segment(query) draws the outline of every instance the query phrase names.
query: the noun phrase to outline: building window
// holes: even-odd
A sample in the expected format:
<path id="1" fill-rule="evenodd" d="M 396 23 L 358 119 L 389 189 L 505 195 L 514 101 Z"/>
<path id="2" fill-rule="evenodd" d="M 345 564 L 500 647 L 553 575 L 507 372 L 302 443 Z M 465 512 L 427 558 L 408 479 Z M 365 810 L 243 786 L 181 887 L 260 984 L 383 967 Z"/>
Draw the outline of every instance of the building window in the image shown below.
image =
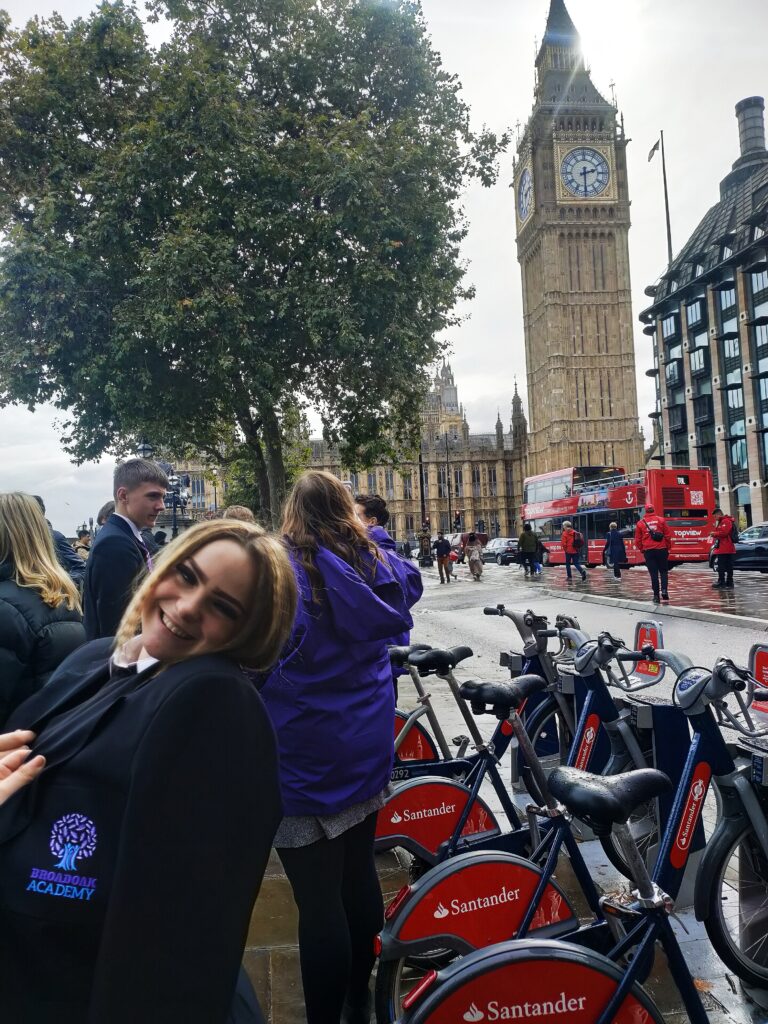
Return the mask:
<path id="1" fill-rule="evenodd" d="M 351 472 L 349 475 L 349 479 L 352 489 L 354 495 L 357 495 L 359 492 L 359 476 L 357 472 Z"/>
<path id="2" fill-rule="evenodd" d="M 440 525 L 439 530 L 444 533 L 448 533 L 452 528 L 449 522 L 449 517 L 447 511 L 440 511 Z"/>
<path id="3" fill-rule="evenodd" d="M 488 470 L 488 478 L 489 494 L 492 496 L 497 496 L 498 492 L 497 481 L 497 473 L 495 467 L 490 467 Z"/>
<path id="4" fill-rule="evenodd" d="M 394 472 L 390 467 L 385 470 L 385 485 L 386 499 L 390 500 L 394 499 Z"/>
<path id="5" fill-rule="evenodd" d="M 735 289 L 729 288 L 719 292 L 720 300 L 720 309 L 724 312 L 736 306 L 736 294 Z"/>
<path id="6" fill-rule="evenodd" d="M 723 349 L 725 360 L 736 359 L 740 358 L 740 346 L 738 338 L 726 338 L 723 344 Z"/>
<path id="7" fill-rule="evenodd" d="M 409 537 L 414 534 L 414 515 L 410 514 L 406 514 L 404 517 L 405 531 L 406 537 Z"/>
<path id="8" fill-rule="evenodd" d="M 763 270 L 751 274 L 751 288 L 753 296 L 755 296 L 760 292 L 768 290 L 768 270 Z"/>
<path id="9" fill-rule="evenodd" d="M 456 497 L 463 497 L 463 472 L 461 468 L 454 469 L 454 485 L 455 489 L 454 492 Z"/>
<path id="10" fill-rule="evenodd" d="M 667 362 L 665 369 L 665 379 L 668 387 L 678 387 L 682 382 L 681 362 L 678 358 Z"/>
<path id="11" fill-rule="evenodd" d="M 703 373 L 708 371 L 708 362 L 706 350 L 702 348 L 694 349 L 690 352 L 690 369 L 692 375 Z"/>
<path id="12" fill-rule="evenodd" d="M 480 467 L 474 464 L 471 471 L 472 475 L 472 493 L 473 497 L 481 497 L 481 474 Z"/>
<path id="13" fill-rule="evenodd" d="M 671 314 L 662 320 L 662 335 L 664 339 L 672 338 L 677 332 L 677 314 Z"/>
<path id="14" fill-rule="evenodd" d="M 369 471 L 367 475 L 367 493 L 370 495 L 376 494 L 377 490 L 376 473 L 373 471 Z"/>
<path id="15" fill-rule="evenodd" d="M 747 446 L 745 438 L 740 438 L 730 443 L 730 462 L 733 470 L 742 471 L 747 471 Z M 734 474 L 734 483 L 737 482 L 737 478 Z"/>
<path id="16" fill-rule="evenodd" d="M 686 308 L 686 315 L 687 323 L 689 327 L 699 323 L 702 321 L 704 312 L 704 302 L 700 299 L 690 304 Z"/>
<path id="17" fill-rule="evenodd" d="M 711 396 L 705 396 L 696 397 L 693 401 L 694 423 L 697 425 L 705 424 L 713 420 L 713 409 Z"/>
<path id="18" fill-rule="evenodd" d="M 733 255 L 733 250 L 731 246 L 727 244 L 723 244 L 721 252 L 721 260 L 725 260 L 729 258 Z"/>
<path id="19" fill-rule="evenodd" d="M 403 490 L 403 496 L 404 500 L 412 500 L 413 496 L 413 482 L 411 473 L 407 473 L 402 476 Z"/>
<path id="20" fill-rule="evenodd" d="M 706 330 L 693 335 L 692 343 L 695 348 L 709 348 L 709 340 Z"/>
<path id="21" fill-rule="evenodd" d="M 438 469 L 438 498 L 446 498 L 448 495 L 448 487 L 447 482 L 448 478 L 446 466 L 440 466 Z"/>
<path id="22" fill-rule="evenodd" d="M 704 266 L 700 263 L 695 264 L 694 277 L 700 277 L 704 272 Z"/>
<path id="23" fill-rule="evenodd" d="M 744 408 L 744 397 L 742 388 L 739 388 L 728 391 L 728 405 L 729 409 L 740 410 Z"/>
<path id="24" fill-rule="evenodd" d="M 752 235 L 752 239 L 753 241 L 763 237 L 765 234 L 765 229 L 760 225 L 755 225 Z"/>

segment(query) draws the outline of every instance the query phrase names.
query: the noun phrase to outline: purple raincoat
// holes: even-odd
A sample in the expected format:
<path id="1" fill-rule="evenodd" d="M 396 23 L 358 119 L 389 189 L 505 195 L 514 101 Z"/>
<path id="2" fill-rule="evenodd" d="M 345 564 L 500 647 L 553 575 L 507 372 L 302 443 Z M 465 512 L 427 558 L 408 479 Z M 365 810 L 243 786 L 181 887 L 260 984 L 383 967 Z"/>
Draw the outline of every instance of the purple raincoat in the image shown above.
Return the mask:
<path id="1" fill-rule="evenodd" d="M 423 583 L 421 572 L 412 560 L 403 558 L 397 553 L 395 542 L 384 527 L 376 525 L 368 528 L 369 536 L 384 553 L 389 565 L 403 592 L 408 610 L 421 598 L 423 591 Z M 409 630 L 397 634 L 388 639 L 389 644 L 406 646 L 410 643 L 410 628 L 414 625 L 409 613 Z M 406 673 L 405 669 L 392 667 L 392 675 L 397 677 Z"/>
<path id="2" fill-rule="evenodd" d="M 278 738 L 282 798 L 285 816 L 334 814 L 377 795 L 388 784 L 393 760 L 394 696 L 386 641 L 412 624 L 402 588 L 389 564 L 364 555 L 369 583 L 344 561 L 321 546 L 314 561 L 323 580 L 321 604 L 314 603 L 307 573 L 296 557 L 292 556 L 300 597 L 294 628 L 285 656 L 260 690 Z"/>

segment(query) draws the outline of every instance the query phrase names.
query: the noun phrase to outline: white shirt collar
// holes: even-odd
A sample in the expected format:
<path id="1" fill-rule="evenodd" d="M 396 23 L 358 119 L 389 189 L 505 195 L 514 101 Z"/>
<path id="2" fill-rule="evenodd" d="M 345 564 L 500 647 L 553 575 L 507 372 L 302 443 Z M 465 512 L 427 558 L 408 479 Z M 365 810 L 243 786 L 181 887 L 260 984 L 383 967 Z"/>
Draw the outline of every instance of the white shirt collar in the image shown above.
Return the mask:
<path id="1" fill-rule="evenodd" d="M 127 524 L 128 523 L 135 537 L 143 544 L 145 543 L 141 534 L 140 530 L 136 527 L 135 523 L 128 518 L 119 513 L 115 512 L 113 514 L 124 520 Z"/>
<path id="2" fill-rule="evenodd" d="M 117 668 L 129 668 L 133 663 L 127 660 L 124 655 L 122 648 L 113 653 L 111 661 Z M 158 663 L 158 659 L 151 656 L 146 656 L 143 658 L 139 658 L 135 663 L 137 673 L 140 673 L 153 665 Z"/>

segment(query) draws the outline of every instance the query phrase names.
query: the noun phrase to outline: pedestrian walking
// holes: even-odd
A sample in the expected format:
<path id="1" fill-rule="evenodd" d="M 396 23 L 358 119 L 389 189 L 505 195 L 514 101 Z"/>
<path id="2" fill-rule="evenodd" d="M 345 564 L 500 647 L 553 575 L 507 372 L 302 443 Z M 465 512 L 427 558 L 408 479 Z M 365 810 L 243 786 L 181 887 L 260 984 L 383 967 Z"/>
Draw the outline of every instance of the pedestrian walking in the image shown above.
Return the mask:
<path id="1" fill-rule="evenodd" d="M 158 514 L 164 507 L 164 496 L 168 483 L 166 475 L 156 463 L 140 459 L 132 459 L 116 467 L 114 474 L 115 509 L 97 535 L 87 562 L 83 594 L 84 622 L 87 638 L 93 639 L 115 635 L 119 623 L 131 598 L 134 585 L 139 576 L 153 568 L 152 558 L 142 534 L 143 529 L 153 527 Z"/>
<path id="2" fill-rule="evenodd" d="M 157 569 L 143 582 L 118 625 L 117 637 L 87 642 L 62 663 L 47 685 L 17 709 L 9 726 L 33 730 L 32 753 L 46 758 L 46 771 L 0 807 L 0 1020 L 7 1022 L 134 1024 L 164 1021 L 188 1024 L 255 1024 L 263 1019 L 241 966 L 245 937 L 281 813 L 275 735 L 258 691 L 240 665 L 267 673 L 279 655 L 291 630 L 296 602 L 296 581 L 284 546 L 251 524 L 217 521 L 194 525 L 170 545 Z"/>
<path id="3" fill-rule="evenodd" d="M 435 552 L 438 565 L 439 578 L 441 584 L 450 582 L 451 576 L 450 556 L 451 550 L 451 544 L 449 540 L 445 538 L 443 532 L 439 530 L 436 541 L 431 545 Z"/>
<path id="4" fill-rule="evenodd" d="M 539 545 L 539 541 L 537 536 L 534 532 L 530 523 L 525 523 L 518 539 L 518 551 L 520 559 L 520 563 L 524 568 L 524 576 L 535 576 L 536 553 Z"/>
<path id="5" fill-rule="evenodd" d="M 481 542 L 474 532 L 468 535 L 467 541 L 465 547 L 465 551 L 473 581 L 480 581 L 483 571 L 484 566 L 482 558 L 482 552 L 483 546 Z"/>
<path id="6" fill-rule="evenodd" d="M 53 672 L 64 659 L 85 641 L 79 594 L 75 585 L 58 561 L 46 521 L 34 497 L 21 493 L 0 493 L 0 730 L 17 706 L 45 686 Z"/>
<path id="7" fill-rule="evenodd" d="M 581 562 L 581 555 L 584 545 L 584 540 L 582 534 L 574 529 L 571 521 L 565 520 L 562 525 L 561 542 L 565 557 L 566 580 L 572 580 L 571 566 L 580 574 L 582 581 L 586 581 L 587 574 Z"/>
<path id="8" fill-rule="evenodd" d="M 537 546 L 534 565 L 535 575 L 541 575 L 542 573 L 546 558 L 546 549 L 540 537 L 537 536 Z"/>
<path id="9" fill-rule="evenodd" d="M 410 618 L 403 592 L 392 569 L 355 515 L 352 495 L 333 474 L 310 470 L 299 478 L 286 499 L 282 527 L 298 581 L 299 603 L 293 637 L 284 658 L 260 689 L 278 736 L 284 817 L 274 843 L 291 885 L 299 913 L 299 944 L 303 991 L 308 1024 L 367 1024 L 371 1014 L 369 982 L 375 958 L 374 940 L 383 923 L 383 902 L 374 859 L 374 840 L 377 812 L 384 804 L 393 762 L 394 698 L 386 639 L 408 628 Z"/>
<path id="10" fill-rule="evenodd" d="M 637 523 L 634 536 L 635 546 L 642 552 L 650 576 L 654 602 L 669 601 L 668 586 L 668 557 L 672 539 L 669 527 L 664 517 L 656 512 L 654 506 L 646 504 L 644 516 Z"/>
<path id="11" fill-rule="evenodd" d="M 723 511 L 720 507 L 716 507 L 713 513 L 716 521 L 716 525 L 711 534 L 714 540 L 717 562 L 718 580 L 711 586 L 716 589 L 734 589 L 733 571 L 734 559 L 736 550 L 735 541 L 738 537 L 738 528 L 734 518 Z"/>
<path id="12" fill-rule="evenodd" d="M 614 578 L 621 579 L 621 566 L 627 563 L 627 555 L 623 537 L 619 530 L 617 521 L 609 523 L 609 530 L 606 536 L 606 543 L 604 549 L 604 556 L 606 560 L 606 565 L 612 569 Z"/>

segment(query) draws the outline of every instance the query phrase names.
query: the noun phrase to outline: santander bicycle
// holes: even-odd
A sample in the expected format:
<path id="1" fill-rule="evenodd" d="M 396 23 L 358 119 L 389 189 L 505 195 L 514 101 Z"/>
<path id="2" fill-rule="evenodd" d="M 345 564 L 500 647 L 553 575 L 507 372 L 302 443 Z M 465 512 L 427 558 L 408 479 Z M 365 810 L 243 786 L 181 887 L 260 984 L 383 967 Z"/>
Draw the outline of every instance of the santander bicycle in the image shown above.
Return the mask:
<path id="1" fill-rule="evenodd" d="M 501 943 L 471 953 L 440 971 L 429 971 L 403 1001 L 402 1024 L 444 1024 L 448 1022 L 538 1018 L 545 1024 L 568 1021 L 583 1024 L 664 1024 L 661 1013 L 641 986 L 652 968 L 657 941 L 662 947 L 691 1024 L 707 1024 L 708 1017 L 670 923 L 709 784 L 714 778 L 727 812 L 701 862 L 699 880 L 701 903 L 710 939 L 729 965 L 743 980 L 765 983 L 766 901 L 752 898 L 757 872 L 763 871 L 759 891 L 765 894 L 768 829 L 764 800 L 746 771 L 737 769 L 720 728 L 723 723 L 755 741 L 768 733 L 768 728 L 757 729 L 748 711 L 754 697 L 765 701 L 768 691 L 757 689 L 750 673 L 721 658 L 712 671 L 695 667 L 686 668 L 675 684 L 674 701 L 690 721 L 693 737 L 653 870 L 650 875 L 628 824 L 634 809 L 672 789 L 668 777 L 652 768 L 610 777 L 593 775 L 572 767 L 558 768 L 549 777 L 550 792 L 564 812 L 587 821 L 597 834 L 613 832 L 636 887 L 627 901 L 603 897 L 599 903 L 615 939 L 607 954 L 585 946 L 588 929 L 574 937 L 579 941 L 549 941 L 531 938 Z"/>

